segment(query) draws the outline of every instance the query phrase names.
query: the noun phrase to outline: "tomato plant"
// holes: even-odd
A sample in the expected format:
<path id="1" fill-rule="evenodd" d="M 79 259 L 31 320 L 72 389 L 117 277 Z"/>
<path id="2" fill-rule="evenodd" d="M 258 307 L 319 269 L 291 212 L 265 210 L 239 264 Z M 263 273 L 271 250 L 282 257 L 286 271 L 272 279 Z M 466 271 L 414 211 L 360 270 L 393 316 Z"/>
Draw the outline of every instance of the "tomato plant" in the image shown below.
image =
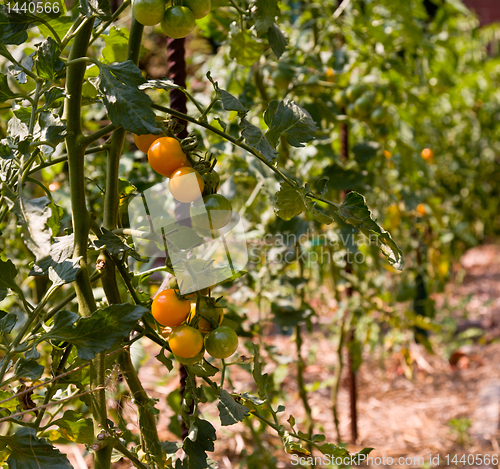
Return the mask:
<path id="1" fill-rule="evenodd" d="M 416 342 L 431 352 L 443 342 L 439 320 L 449 320 L 434 307 L 433 294 L 442 291 L 464 249 L 499 234 L 498 133 L 500 62 L 487 48 L 498 29 L 481 29 L 460 1 L 441 2 L 431 15 L 428 1 L 324 2 L 233 1 L 185 0 L 177 2 L 83 0 L 75 3 L 49 0 L 42 11 L 28 10 L 34 3 L 8 2 L 0 6 L 0 229 L 2 233 L 0 264 L 0 424 L 0 458 L 8 467 L 70 467 L 67 456 L 56 448 L 84 445 L 92 455 L 94 468 L 110 469 L 120 456 L 141 469 L 216 467 L 209 456 L 220 433 L 211 422 L 215 410 L 222 426 L 241 424 L 245 447 L 232 463 L 244 467 L 275 467 L 289 464 L 291 455 L 354 457 L 346 443 L 359 444 L 354 411 L 348 436 L 336 401 L 347 372 L 352 410 L 356 408 L 356 377 L 366 355 L 404 354 L 407 374 L 411 379 L 411 346 Z M 336 362 L 327 381 L 316 385 L 305 371 L 317 352 L 303 342 L 314 343 L 316 334 L 330 338 Z M 333 434 L 320 434 L 310 394 L 329 386 Z M 166 432 L 156 390 L 140 374 L 152 361 L 162 389 L 176 389 L 165 398 L 172 420 Z M 304 409 L 299 419 L 289 413 L 290 388 L 284 380 L 286 366 L 294 366 L 292 391 Z M 278 351 L 267 336 L 271 329 L 291 344 Z M 112 402 L 130 402 L 123 414 Z M 235 386 L 235 376 L 245 375 L 243 387 Z"/>

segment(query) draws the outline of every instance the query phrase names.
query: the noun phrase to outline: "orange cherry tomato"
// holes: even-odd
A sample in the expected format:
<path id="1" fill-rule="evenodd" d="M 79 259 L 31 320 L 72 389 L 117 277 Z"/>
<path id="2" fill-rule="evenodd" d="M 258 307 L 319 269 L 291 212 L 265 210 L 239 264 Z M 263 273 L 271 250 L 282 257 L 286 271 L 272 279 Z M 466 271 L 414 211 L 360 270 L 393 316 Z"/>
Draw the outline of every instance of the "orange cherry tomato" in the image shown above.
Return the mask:
<path id="1" fill-rule="evenodd" d="M 389 151 L 385 150 L 384 149 L 384 154 L 385 158 L 389 159 L 390 157 L 391 159 L 392 155 Z"/>
<path id="2" fill-rule="evenodd" d="M 181 325 L 173 329 L 168 339 L 169 345 L 172 352 L 176 355 L 182 358 L 190 358 L 199 354 L 203 347 L 204 343 L 202 334 L 195 328 L 185 325 Z"/>
<path id="3" fill-rule="evenodd" d="M 418 204 L 416 209 L 418 214 L 421 216 L 423 216 L 427 214 L 427 213 L 426 209 L 424 205 L 420 203 L 421 204 Z"/>
<path id="4" fill-rule="evenodd" d="M 175 138 L 169 137 L 161 137 L 152 144 L 147 153 L 149 163 L 154 170 L 160 174 L 169 178 L 171 177 L 172 173 L 181 167 L 190 166 L 185 153 L 183 151 L 179 142 Z"/>
<path id="5" fill-rule="evenodd" d="M 142 135 L 138 135 L 134 134 L 134 141 L 139 150 L 143 152 L 144 153 L 148 153 L 148 151 L 151 145 L 157 140 L 163 136 L 161 135 L 148 134 Z"/>
<path id="6" fill-rule="evenodd" d="M 433 158 L 434 154 L 433 150 L 429 148 L 424 148 L 421 153 L 422 158 L 425 160 L 430 160 Z"/>
<path id="7" fill-rule="evenodd" d="M 177 292 L 173 289 L 167 289 L 159 293 L 154 299 L 152 305 L 152 314 L 156 321 L 163 326 L 174 327 L 179 325 L 186 320 L 190 312 L 191 306 L 190 301 L 186 299 L 182 299 L 177 296 Z"/>
<path id="8" fill-rule="evenodd" d="M 169 188 L 173 197 L 180 202 L 187 203 L 193 202 L 202 196 L 205 185 L 204 181 L 200 174 L 194 169 L 190 167 L 180 167 L 171 176 Z"/>

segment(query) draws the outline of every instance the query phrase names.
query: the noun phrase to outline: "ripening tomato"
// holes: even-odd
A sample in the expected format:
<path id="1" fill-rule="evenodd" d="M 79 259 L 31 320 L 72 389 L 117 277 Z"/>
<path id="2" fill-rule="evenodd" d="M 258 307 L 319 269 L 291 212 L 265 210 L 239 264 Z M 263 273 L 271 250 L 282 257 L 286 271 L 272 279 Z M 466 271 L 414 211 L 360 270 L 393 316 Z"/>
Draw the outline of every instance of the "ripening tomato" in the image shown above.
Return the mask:
<path id="1" fill-rule="evenodd" d="M 184 322 L 190 313 L 190 301 L 179 297 L 177 292 L 173 289 L 167 289 L 156 295 L 152 304 L 152 314 L 156 321 L 163 326 L 172 327 L 178 326 Z"/>
<path id="2" fill-rule="evenodd" d="M 432 159 L 434 155 L 434 154 L 433 150 L 429 148 L 424 148 L 421 153 L 421 157 L 425 160 L 427 161 Z"/>
<path id="3" fill-rule="evenodd" d="M 171 351 L 176 355 L 182 358 L 191 358 L 197 356 L 203 348 L 203 337 L 197 329 L 186 325 L 181 325 L 174 328 L 173 329 L 169 336 L 168 341 Z"/>
<path id="4" fill-rule="evenodd" d="M 191 203 L 201 197 L 204 190 L 205 184 L 203 179 L 199 173 L 194 169 L 190 167 L 182 167 L 173 172 L 170 181 L 169 188 L 173 197 L 180 202 L 185 203 Z"/>
<path id="5" fill-rule="evenodd" d="M 326 71 L 326 81 L 330 83 L 331 83 L 335 82 L 336 76 L 336 71 L 329 67 Z"/>
<path id="6" fill-rule="evenodd" d="M 384 150 L 384 154 L 385 158 L 390 159 L 392 156 L 391 152 L 387 151 L 389 150 Z"/>
<path id="7" fill-rule="evenodd" d="M 238 337 L 234 330 L 226 326 L 222 326 L 209 332 L 205 337 L 205 347 L 207 352 L 214 358 L 227 358 L 234 354 L 238 346 Z"/>
<path id="8" fill-rule="evenodd" d="M 213 328 L 221 325 L 224 317 L 223 308 L 215 303 L 215 299 L 203 297 L 200 300 L 199 309 L 198 313 L 200 317 L 197 327 L 199 331 L 203 334 L 210 332 Z M 187 319 L 188 323 L 193 320 L 196 314 L 196 303 L 193 303 L 191 307 L 191 311 Z"/>
<path id="9" fill-rule="evenodd" d="M 134 134 L 134 141 L 139 150 L 147 154 L 149 149 L 153 143 L 157 140 L 163 136 L 161 135 L 148 134 L 142 135 L 138 135 Z"/>
<path id="10" fill-rule="evenodd" d="M 416 209 L 418 214 L 421 216 L 425 216 L 427 213 L 426 209 L 424 205 L 425 204 L 419 203 L 421 204 L 418 204 Z"/>
<path id="11" fill-rule="evenodd" d="M 148 159 L 149 163 L 154 170 L 163 176 L 170 177 L 174 171 L 181 167 L 190 166 L 185 153 L 184 153 L 178 140 L 171 137 L 161 137 L 152 144 L 148 151 Z"/>
<path id="12" fill-rule="evenodd" d="M 192 31 L 195 25 L 195 18 L 192 12 L 188 7 L 182 6 L 174 6 L 167 8 L 163 19 L 161 22 L 161 28 L 168 37 L 175 38 L 184 38 Z"/>

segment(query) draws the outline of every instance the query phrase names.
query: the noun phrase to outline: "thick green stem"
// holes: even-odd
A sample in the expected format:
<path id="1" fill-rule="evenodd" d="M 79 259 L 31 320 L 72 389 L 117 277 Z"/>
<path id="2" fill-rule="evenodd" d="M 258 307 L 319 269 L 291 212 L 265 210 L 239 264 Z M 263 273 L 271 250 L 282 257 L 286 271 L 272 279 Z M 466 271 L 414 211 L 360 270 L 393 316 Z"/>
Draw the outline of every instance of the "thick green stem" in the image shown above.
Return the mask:
<path id="1" fill-rule="evenodd" d="M 144 389 L 133 366 L 128 349 L 120 355 L 119 362 L 121 370 L 129 388 L 138 410 L 138 420 L 141 431 L 141 443 L 143 447 L 143 451 L 149 456 L 150 462 L 155 464 L 157 467 L 164 468 L 163 458 L 157 431 L 157 425 L 155 417 L 151 410 L 151 401 L 147 393 Z"/>
<path id="2" fill-rule="evenodd" d="M 68 134 L 66 141 L 68 156 L 68 162 L 74 236 L 74 258 L 80 258 L 80 270 L 74 283 L 78 301 L 80 315 L 88 318 L 97 308 L 93 293 L 89 275 L 87 259 L 87 247 L 90 224 L 90 215 L 86 207 L 84 165 L 86 147 L 83 141 L 81 118 L 82 91 L 86 64 L 77 62 L 67 67 L 66 90 L 68 94 L 65 105 L 65 112 Z M 96 434 L 101 430 L 107 430 L 107 417 L 106 398 L 104 386 L 105 382 L 105 355 L 103 351 L 92 361 L 90 371 L 90 381 L 91 389 L 99 389 L 91 398 L 91 408 L 94 420 L 94 430 Z M 81 27 L 74 39 L 68 61 L 85 57 L 87 50 L 94 21 L 87 21 Z M 111 463 L 112 443 L 95 448 L 94 469 L 110 469 Z"/>

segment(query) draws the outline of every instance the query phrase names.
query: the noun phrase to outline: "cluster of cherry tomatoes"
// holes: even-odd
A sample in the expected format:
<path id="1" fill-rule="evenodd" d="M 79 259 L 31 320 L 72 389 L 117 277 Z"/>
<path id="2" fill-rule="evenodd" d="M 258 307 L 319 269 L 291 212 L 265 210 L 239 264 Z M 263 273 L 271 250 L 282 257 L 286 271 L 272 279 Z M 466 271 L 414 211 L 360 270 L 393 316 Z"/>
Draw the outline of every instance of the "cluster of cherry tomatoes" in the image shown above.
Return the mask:
<path id="1" fill-rule="evenodd" d="M 236 351 L 238 344 L 238 336 L 231 328 L 222 325 L 224 316 L 222 307 L 217 300 L 209 296 L 217 281 L 217 272 L 210 261 L 190 257 L 186 262 L 183 270 L 170 280 L 169 287 L 156 295 L 152 304 L 152 315 L 163 328 L 162 335 L 168 340 L 171 351 L 179 362 L 185 364 L 195 364 L 203 358 L 205 350 L 214 358 L 227 358 Z M 217 231 L 225 226 L 231 220 L 232 210 L 230 202 L 224 197 L 216 192 L 220 184 L 220 179 L 212 165 L 203 160 L 193 168 L 189 158 L 179 141 L 173 137 L 154 135 L 134 135 L 134 140 L 138 148 L 147 154 L 150 165 L 158 173 L 170 179 L 169 189 L 173 197 L 180 202 L 192 204 L 190 211 L 193 228 L 200 234 L 215 237 Z M 179 286 L 185 291 L 191 294 L 180 295 Z"/>
<path id="2" fill-rule="evenodd" d="M 207 296 L 200 296 L 197 303 L 191 303 L 190 299 L 180 296 L 176 289 L 170 288 L 159 293 L 154 299 L 152 305 L 152 313 L 156 321 L 164 327 L 162 334 L 168 341 L 171 350 L 175 357 L 180 363 L 190 365 L 198 362 L 203 358 L 205 350 L 211 357 L 223 359 L 230 357 L 236 350 L 238 346 L 238 337 L 234 330 L 222 324 L 224 316 L 223 309 L 214 298 Z"/>
<path id="3" fill-rule="evenodd" d="M 195 25 L 195 20 L 203 18 L 210 12 L 211 6 L 211 0 L 183 0 L 171 6 L 166 7 L 168 2 L 164 0 L 133 0 L 132 9 L 133 14 L 136 20 L 143 25 L 148 26 L 153 26 L 160 24 L 162 29 L 166 35 L 172 38 L 182 38 L 186 36 L 191 32 Z"/>

